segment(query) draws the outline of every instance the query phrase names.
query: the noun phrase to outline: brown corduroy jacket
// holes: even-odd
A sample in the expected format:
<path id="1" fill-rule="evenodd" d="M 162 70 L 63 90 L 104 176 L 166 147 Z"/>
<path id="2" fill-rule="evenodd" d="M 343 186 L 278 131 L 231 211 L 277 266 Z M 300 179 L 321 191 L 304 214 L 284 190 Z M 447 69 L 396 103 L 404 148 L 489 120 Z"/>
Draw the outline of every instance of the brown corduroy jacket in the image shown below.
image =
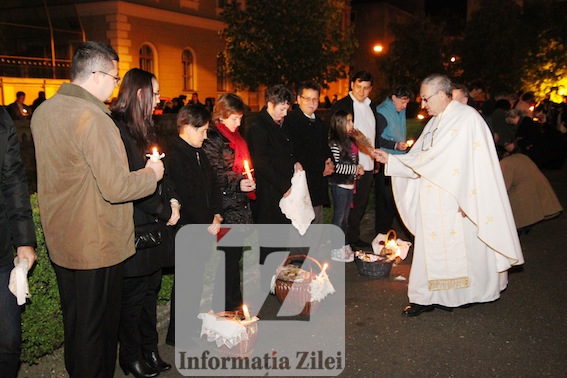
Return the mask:
<path id="1" fill-rule="evenodd" d="M 41 220 L 50 257 L 55 264 L 68 269 L 94 269 L 116 265 L 135 253 L 134 238 L 133 209 L 131 201 L 152 194 L 156 188 L 156 178 L 152 169 L 146 168 L 130 172 L 123 142 L 106 106 L 86 90 L 76 85 L 64 83 L 53 97 L 42 104 L 32 116 L 31 126 L 36 152 L 38 183 L 38 196 Z"/>

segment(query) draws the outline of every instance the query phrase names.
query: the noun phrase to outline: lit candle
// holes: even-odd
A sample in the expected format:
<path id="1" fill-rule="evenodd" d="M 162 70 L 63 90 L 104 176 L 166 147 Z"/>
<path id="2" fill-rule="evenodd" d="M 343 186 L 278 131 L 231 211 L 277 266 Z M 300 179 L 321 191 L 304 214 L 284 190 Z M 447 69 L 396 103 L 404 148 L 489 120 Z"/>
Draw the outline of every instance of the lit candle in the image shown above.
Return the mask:
<path id="1" fill-rule="evenodd" d="M 410 147 L 414 144 L 414 140 L 412 139 L 409 140 L 408 139 L 406 143 L 407 147 Z"/>
<path id="2" fill-rule="evenodd" d="M 246 174 L 248 180 L 253 180 L 252 173 L 251 175 L 251 170 L 249 164 L 250 163 L 246 160 L 243 161 L 244 169 L 244 174 Z"/>
<path id="3" fill-rule="evenodd" d="M 157 147 L 153 147 L 152 150 L 152 154 L 146 154 L 147 157 L 154 162 L 156 162 L 165 157 L 165 155 L 164 153 L 160 154 L 158 151 Z"/>
<path id="4" fill-rule="evenodd" d="M 242 308 L 245 319 L 246 320 L 251 320 L 250 314 L 248 309 L 247 305 L 243 305 Z"/>
<path id="5" fill-rule="evenodd" d="M 326 262 L 323 266 L 323 267 L 321 271 L 318 276 L 319 278 L 323 278 L 326 270 L 328 266 L 328 265 Z"/>

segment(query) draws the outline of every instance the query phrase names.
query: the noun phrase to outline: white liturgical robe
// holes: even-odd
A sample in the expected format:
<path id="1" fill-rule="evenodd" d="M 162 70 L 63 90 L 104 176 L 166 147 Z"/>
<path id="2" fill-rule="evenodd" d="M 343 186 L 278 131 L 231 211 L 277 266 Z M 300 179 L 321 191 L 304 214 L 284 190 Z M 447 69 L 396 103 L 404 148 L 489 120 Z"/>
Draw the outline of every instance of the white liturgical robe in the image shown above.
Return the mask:
<path id="1" fill-rule="evenodd" d="M 443 112 L 429 121 L 419 138 L 406 155 L 390 155 L 384 174 L 392 176 L 392 185 L 396 203 L 401 217 L 409 231 L 415 235 L 414 253 L 409 281 L 408 294 L 410 302 L 424 305 L 437 304 L 454 307 L 469 303 L 492 301 L 498 299 L 508 282 L 507 271 L 512 265 L 523 264 L 523 257 L 506 189 L 491 133 L 482 117 L 474 108 L 452 101 Z"/>

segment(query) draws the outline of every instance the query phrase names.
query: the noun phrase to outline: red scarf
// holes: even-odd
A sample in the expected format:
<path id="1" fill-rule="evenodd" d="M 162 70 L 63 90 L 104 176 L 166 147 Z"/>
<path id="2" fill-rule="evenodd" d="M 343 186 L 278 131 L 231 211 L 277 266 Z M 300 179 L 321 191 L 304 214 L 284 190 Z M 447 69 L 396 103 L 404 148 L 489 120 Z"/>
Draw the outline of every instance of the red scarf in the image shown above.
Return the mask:
<path id="1" fill-rule="evenodd" d="M 234 159 L 233 166 L 232 170 L 239 174 L 243 174 L 244 170 L 244 160 L 248 160 L 251 169 L 252 168 L 251 163 L 250 154 L 245 140 L 237 130 L 234 132 L 230 131 L 225 125 L 221 123 L 217 123 L 216 126 L 218 130 L 223 136 L 229 140 L 229 147 L 234 150 Z M 256 195 L 254 191 L 246 193 L 251 200 L 256 200 Z"/>

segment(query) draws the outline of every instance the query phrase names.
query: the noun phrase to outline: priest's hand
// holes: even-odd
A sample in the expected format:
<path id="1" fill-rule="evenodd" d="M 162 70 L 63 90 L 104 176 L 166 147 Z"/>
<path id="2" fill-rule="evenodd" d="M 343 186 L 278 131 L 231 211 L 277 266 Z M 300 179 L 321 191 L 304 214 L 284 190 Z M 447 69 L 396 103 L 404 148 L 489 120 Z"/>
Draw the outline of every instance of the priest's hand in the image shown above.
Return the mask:
<path id="1" fill-rule="evenodd" d="M 386 151 L 378 149 L 376 149 L 375 152 L 375 160 L 380 163 L 385 164 L 387 164 L 389 156 L 389 155 Z"/>

